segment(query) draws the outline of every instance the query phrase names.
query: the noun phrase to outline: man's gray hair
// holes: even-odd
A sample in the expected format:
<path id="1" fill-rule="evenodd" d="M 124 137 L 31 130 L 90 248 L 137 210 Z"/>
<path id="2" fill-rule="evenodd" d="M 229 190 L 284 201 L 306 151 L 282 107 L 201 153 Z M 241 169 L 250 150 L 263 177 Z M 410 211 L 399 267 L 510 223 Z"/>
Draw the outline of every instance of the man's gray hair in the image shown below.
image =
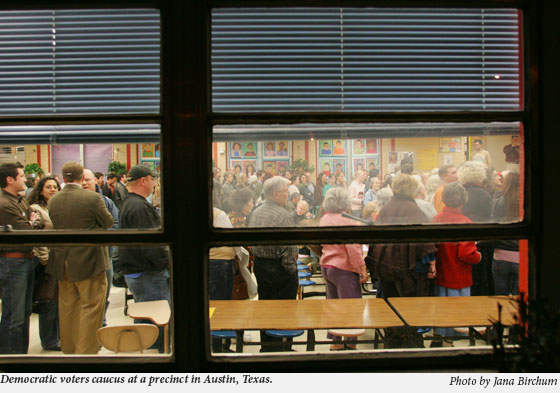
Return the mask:
<path id="1" fill-rule="evenodd" d="M 442 200 L 447 207 L 454 208 L 460 208 L 465 205 L 468 201 L 468 194 L 464 187 L 458 182 L 453 182 L 446 185 L 445 186 L 442 193 Z"/>
<path id="2" fill-rule="evenodd" d="M 351 201 L 349 192 L 345 188 L 339 187 L 335 187 L 329 189 L 326 194 L 323 203 L 323 207 L 326 212 L 335 213 L 339 213 L 349 211 L 351 210 Z"/>
<path id="3" fill-rule="evenodd" d="M 286 178 L 279 176 L 274 176 L 266 180 L 263 185 L 263 194 L 266 199 L 272 199 L 274 192 L 278 192 L 282 191 L 284 185 L 288 186 L 289 182 Z"/>

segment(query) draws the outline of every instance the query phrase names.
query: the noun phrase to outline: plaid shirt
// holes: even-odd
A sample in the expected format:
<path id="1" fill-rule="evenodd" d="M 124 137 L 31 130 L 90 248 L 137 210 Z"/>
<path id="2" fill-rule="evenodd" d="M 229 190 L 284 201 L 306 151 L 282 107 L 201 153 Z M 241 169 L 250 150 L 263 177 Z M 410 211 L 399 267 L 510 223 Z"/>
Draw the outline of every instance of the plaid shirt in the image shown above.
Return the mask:
<path id="1" fill-rule="evenodd" d="M 266 200 L 252 212 L 248 226 L 249 228 L 268 227 L 294 227 L 293 219 L 288 211 L 273 201 Z M 297 246 L 272 245 L 268 246 L 259 245 L 251 247 L 251 251 L 254 256 L 262 258 L 275 259 L 281 259 L 284 269 L 291 273 L 296 272 L 297 250 Z"/>

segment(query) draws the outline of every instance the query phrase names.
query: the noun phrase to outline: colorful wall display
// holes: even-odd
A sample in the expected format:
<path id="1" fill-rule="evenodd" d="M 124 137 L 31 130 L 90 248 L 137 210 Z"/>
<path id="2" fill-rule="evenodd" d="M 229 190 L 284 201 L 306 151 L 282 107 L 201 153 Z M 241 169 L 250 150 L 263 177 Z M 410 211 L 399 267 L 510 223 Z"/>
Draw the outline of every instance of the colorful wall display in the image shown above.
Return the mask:
<path id="1" fill-rule="evenodd" d="M 440 153 L 461 152 L 461 138 L 459 137 L 457 138 L 440 138 L 440 144 L 439 151 Z"/>
<path id="2" fill-rule="evenodd" d="M 147 143 L 149 144 L 141 144 L 141 148 L 140 155 L 138 162 L 142 165 L 146 166 L 155 172 L 159 173 L 161 169 L 160 164 L 161 153 L 160 148 L 160 144 L 153 144 Z"/>

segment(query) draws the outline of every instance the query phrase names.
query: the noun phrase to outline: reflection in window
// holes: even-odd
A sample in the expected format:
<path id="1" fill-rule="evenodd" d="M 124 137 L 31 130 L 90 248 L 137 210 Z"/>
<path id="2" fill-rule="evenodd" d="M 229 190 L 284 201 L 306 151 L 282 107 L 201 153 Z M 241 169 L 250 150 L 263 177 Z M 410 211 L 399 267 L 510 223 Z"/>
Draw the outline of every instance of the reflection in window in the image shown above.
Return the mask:
<path id="1" fill-rule="evenodd" d="M 336 198 L 341 205 L 337 208 L 348 220 L 335 225 L 401 225 L 439 223 L 507 223 L 520 221 L 523 217 L 522 203 L 523 183 L 520 164 L 523 153 L 519 123 L 457 124 L 422 123 L 418 124 L 403 124 L 252 126 L 222 126 L 214 128 L 213 204 L 229 216 L 233 228 L 257 227 L 332 226 L 321 219 L 328 211 L 325 202 L 331 189 L 341 188 L 347 191 L 346 198 Z M 443 197 L 445 186 L 457 182 L 466 195 L 459 203 L 449 199 L 447 205 Z M 261 206 L 273 204 L 282 207 L 274 213 L 274 219 L 265 218 L 257 222 L 254 214 Z M 396 201 L 408 201 L 409 213 L 398 217 L 391 213 Z M 464 217 L 454 221 L 447 218 L 435 218 L 445 210 L 454 209 Z M 267 187 L 267 182 L 276 176 L 284 178 L 286 183 Z"/>
<path id="2" fill-rule="evenodd" d="M 213 353 L 306 352 L 324 352 L 350 350 L 373 351 L 394 348 L 463 347 L 491 345 L 486 331 L 498 317 L 498 303 L 503 306 L 502 319 L 506 326 L 515 324 L 516 307 L 515 296 L 526 290 L 527 276 L 519 274 L 521 265 L 526 268 L 528 258 L 524 240 L 502 240 L 493 242 L 474 241 L 388 244 L 347 244 L 242 246 L 211 248 L 209 256 L 210 341 Z M 448 221 L 467 218 L 454 211 L 445 211 L 444 218 Z M 215 220 L 228 224 L 224 213 L 215 210 Z M 458 201 L 464 193 L 459 183 L 453 183 Z M 335 222 L 346 218 L 336 215 L 328 218 Z"/>

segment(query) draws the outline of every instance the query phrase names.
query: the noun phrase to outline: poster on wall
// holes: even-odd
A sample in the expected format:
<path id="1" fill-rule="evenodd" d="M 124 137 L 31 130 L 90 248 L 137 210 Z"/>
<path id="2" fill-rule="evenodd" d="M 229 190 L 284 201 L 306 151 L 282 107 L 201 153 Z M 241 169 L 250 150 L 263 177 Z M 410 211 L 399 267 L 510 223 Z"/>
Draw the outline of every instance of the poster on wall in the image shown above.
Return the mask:
<path id="1" fill-rule="evenodd" d="M 256 157 L 257 155 L 256 151 L 257 149 L 257 143 L 255 142 L 245 142 L 244 145 L 243 152 L 243 156 L 246 157 Z"/>
<path id="2" fill-rule="evenodd" d="M 366 142 L 366 153 L 369 154 L 377 154 L 378 150 L 378 139 L 367 139 Z"/>
<path id="3" fill-rule="evenodd" d="M 332 159 L 326 158 L 320 158 L 319 160 L 319 164 L 320 172 L 323 172 L 329 175 L 334 172 L 332 170 L 333 166 L 333 162 Z"/>
<path id="4" fill-rule="evenodd" d="M 345 174 L 346 174 L 346 159 L 333 159 L 333 168 L 334 172 L 340 171 Z"/>
<path id="5" fill-rule="evenodd" d="M 438 166 L 438 158 L 437 149 L 425 149 L 416 151 L 416 159 L 415 170 L 421 171 L 432 172 L 430 171 Z M 444 158 L 447 156 L 451 157 L 451 154 L 445 154 Z"/>
<path id="6" fill-rule="evenodd" d="M 288 161 L 277 161 L 276 164 L 276 174 L 280 174 L 284 172 L 287 169 L 288 165 Z"/>
<path id="7" fill-rule="evenodd" d="M 158 158 L 160 157 L 160 144 L 156 144 L 155 143 L 154 148 L 155 157 Z"/>
<path id="8" fill-rule="evenodd" d="M 154 158 L 154 148 L 153 144 L 142 144 L 142 153 L 141 158 Z"/>
<path id="9" fill-rule="evenodd" d="M 233 158 L 242 158 L 243 150 L 242 151 L 243 146 L 241 142 L 231 142 L 230 145 L 230 157 Z"/>
<path id="10" fill-rule="evenodd" d="M 264 143 L 264 156 L 267 157 L 275 157 L 276 155 L 275 142 L 269 141 Z"/>
<path id="11" fill-rule="evenodd" d="M 379 158 L 366 158 L 366 160 L 367 170 L 370 171 L 375 169 L 379 169 Z"/>
<path id="12" fill-rule="evenodd" d="M 460 137 L 458 138 L 440 138 L 440 144 L 439 151 L 440 153 L 444 153 L 461 152 L 461 139 Z"/>
<path id="13" fill-rule="evenodd" d="M 155 170 L 157 173 L 161 173 L 161 164 L 159 160 L 157 161 L 155 161 Z"/>
<path id="14" fill-rule="evenodd" d="M 156 161 L 150 160 L 141 160 L 141 165 L 148 167 L 151 171 L 156 171 L 156 165 L 155 167 Z M 159 162 L 158 163 L 159 165 Z"/>
<path id="15" fill-rule="evenodd" d="M 346 154 L 346 145 L 345 141 L 341 140 L 334 140 L 333 153 L 334 156 L 345 156 Z"/>
<path id="16" fill-rule="evenodd" d="M 243 168 L 243 161 L 239 160 L 231 160 L 230 163 L 230 169 L 235 169 L 237 166 L 239 172 L 242 172 Z"/>
<path id="17" fill-rule="evenodd" d="M 263 164 L 264 172 L 267 173 L 274 175 L 276 174 L 276 161 L 264 161 Z"/>
<path id="18" fill-rule="evenodd" d="M 247 174 L 248 177 L 253 176 L 251 175 L 256 174 L 257 161 L 255 160 L 244 160 L 243 163 L 243 172 Z"/>
<path id="19" fill-rule="evenodd" d="M 357 139 L 353 140 L 353 154 L 356 155 L 361 155 L 365 154 L 365 140 L 361 139 Z"/>
<path id="20" fill-rule="evenodd" d="M 364 158 L 353 158 L 353 174 L 352 172 L 353 176 L 358 170 L 363 171 L 365 168 L 366 159 Z"/>
<path id="21" fill-rule="evenodd" d="M 289 156 L 288 149 L 288 141 L 278 141 L 276 144 L 276 156 L 279 157 L 287 157 Z"/>
<path id="22" fill-rule="evenodd" d="M 318 142 L 319 148 L 319 156 L 322 157 L 328 157 L 332 156 L 332 147 L 333 141 L 331 140 L 321 140 Z"/>

